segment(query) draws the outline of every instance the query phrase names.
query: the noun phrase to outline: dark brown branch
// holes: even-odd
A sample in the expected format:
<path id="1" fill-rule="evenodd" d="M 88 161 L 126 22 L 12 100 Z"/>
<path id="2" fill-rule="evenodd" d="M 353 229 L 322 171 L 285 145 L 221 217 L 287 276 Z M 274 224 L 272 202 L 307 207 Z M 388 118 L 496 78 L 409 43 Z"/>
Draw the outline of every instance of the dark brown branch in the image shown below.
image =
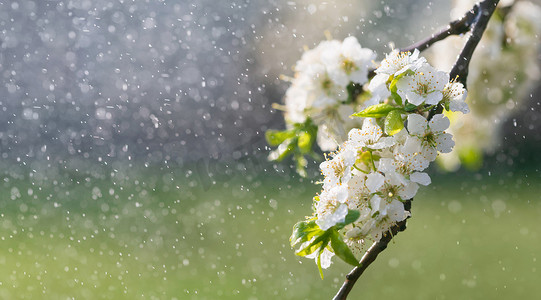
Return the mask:
<path id="1" fill-rule="evenodd" d="M 495 10 L 499 0 L 485 0 L 475 5 L 478 9 L 478 14 L 476 15 L 475 22 L 473 25 L 472 32 L 465 44 L 449 74 L 451 79 L 457 79 L 457 81 L 463 84 L 466 89 L 469 69 L 469 64 L 472 58 L 474 52 L 477 46 L 480 41 L 490 19 Z M 428 113 L 430 118 L 443 111 L 443 105 L 438 105 Z"/>
<path id="2" fill-rule="evenodd" d="M 471 34 L 458 57 L 456 62 L 450 72 L 450 78 L 454 78 L 458 77 L 458 81 L 462 83 L 466 87 L 467 76 L 468 76 L 469 63 L 476 48 L 487 26 L 488 22 L 495 10 L 499 0 L 486 0 L 475 5 L 479 7 L 479 13 L 478 13 Z"/>
<path id="3" fill-rule="evenodd" d="M 395 235 L 402 231 L 406 230 L 406 220 L 404 220 L 391 227 L 390 231 L 385 234 L 380 240 L 376 242 L 370 247 L 362 258 L 360 262 L 360 266 L 354 268 L 350 273 L 346 275 L 346 279 L 342 286 L 338 292 L 332 300 L 337 300 L 346 299 L 349 293 L 358 279 L 368 267 L 372 263 L 373 263 L 379 254 L 380 253 L 387 248 L 388 244 Z M 406 210 L 409 211 L 411 210 L 411 200 L 407 200 L 404 205 Z"/>
<path id="4" fill-rule="evenodd" d="M 422 51 L 428 48 L 433 44 L 448 37 L 452 35 L 458 35 L 463 34 L 469 31 L 471 27 L 475 20 L 475 18 L 478 13 L 478 6 L 476 5 L 473 9 L 469 11 L 463 16 L 459 19 L 451 22 L 444 28 L 433 34 L 429 37 L 423 40 L 411 45 L 404 48 L 400 49 L 401 52 L 412 52 L 416 49 Z"/>
<path id="5" fill-rule="evenodd" d="M 450 73 L 450 78 L 455 78 L 465 86 L 468 74 L 469 63 L 474 52 L 499 1 L 500 0 L 484 0 L 476 5 L 460 19 L 450 23 L 446 28 L 426 39 L 420 42 L 400 50 L 402 51 L 413 51 L 415 48 L 421 51 L 429 47 L 434 43 L 451 35 L 462 34 L 472 29 L 472 33 L 465 44 L 457 60 Z M 346 299 L 349 293 L 358 279 L 368 267 L 387 246 L 393 237 L 400 232 L 406 230 L 406 220 L 405 220 L 392 227 L 390 231 L 370 247 L 360 261 L 360 266 L 354 268 L 346 277 L 345 281 L 333 300 L 341 300 Z M 438 105 L 435 109 L 431 110 L 428 117 L 429 120 L 437 113 L 441 113 L 442 106 Z M 411 199 L 405 202 L 405 209 L 410 211 L 411 205 Z"/>

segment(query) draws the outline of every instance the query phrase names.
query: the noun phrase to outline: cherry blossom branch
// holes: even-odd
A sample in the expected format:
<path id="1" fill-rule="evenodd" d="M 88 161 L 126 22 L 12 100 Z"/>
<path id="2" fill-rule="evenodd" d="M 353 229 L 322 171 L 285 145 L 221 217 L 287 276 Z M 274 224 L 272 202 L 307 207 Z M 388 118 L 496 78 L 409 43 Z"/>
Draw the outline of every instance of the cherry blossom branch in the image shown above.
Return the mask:
<path id="1" fill-rule="evenodd" d="M 406 219 L 402 221 L 391 227 L 390 231 L 385 234 L 380 240 L 374 243 L 367 251 L 360 261 L 359 266 L 354 268 L 351 272 L 346 275 L 346 278 L 344 283 L 338 292 L 332 300 L 337 300 L 346 299 L 349 293 L 358 279 L 368 267 L 372 263 L 374 262 L 377 257 L 382 251 L 386 249 L 388 244 L 395 235 L 402 231 L 406 229 Z M 411 200 L 407 200 L 404 204 L 406 210 L 411 212 Z"/>
<path id="2" fill-rule="evenodd" d="M 466 42 L 450 73 L 450 78 L 455 78 L 465 86 L 468 74 L 469 63 L 476 48 L 499 1 L 500 0 L 484 0 L 476 5 L 460 19 L 452 22 L 445 28 L 428 38 L 411 46 L 401 49 L 401 51 L 410 51 L 417 49 L 421 51 L 429 47 L 434 43 L 451 35 L 461 34 L 470 31 L 471 29 L 472 33 Z M 370 247 L 362 258 L 359 266 L 354 268 L 346 277 L 345 281 L 333 299 L 338 300 L 346 299 L 353 286 L 370 264 L 374 262 L 379 254 L 386 249 L 388 244 L 396 234 L 406 229 L 406 219 L 393 226 L 380 240 Z M 439 105 L 430 111 L 428 118 L 429 121 L 435 114 L 442 112 L 443 106 Z M 411 199 L 404 204 L 406 210 L 411 211 Z"/>

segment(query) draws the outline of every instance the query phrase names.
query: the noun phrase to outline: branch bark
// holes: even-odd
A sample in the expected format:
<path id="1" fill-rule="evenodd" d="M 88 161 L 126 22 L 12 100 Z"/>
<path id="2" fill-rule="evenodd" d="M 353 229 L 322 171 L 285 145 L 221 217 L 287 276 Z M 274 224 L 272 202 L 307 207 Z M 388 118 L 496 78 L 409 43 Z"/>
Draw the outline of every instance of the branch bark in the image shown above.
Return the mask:
<path id="1" fill-rule="evenodd" d="M 450 72 L 450 78 L 455 78 L 466 87 L 466 83 L 468 74 L 469 63 L 476 48 L 499 1 L 500 0 L 485 0 L 478 3 L 460 19 L 452 22 L 445 28 L 439 31 L 428 38 L 405 48 L 400 51 L 412 51 L 416 49 L 420 51 L 424 50 L 436 42 L 444 39 L 448 36 L 462 34 L 471 30 L 472 32 L 465 44 L 453 67 Z M 388 244 L 396 234 L 406 229 L 406 219 L 391 228 L 391 230 L 369 248 L 360 261 L 360 266 L 354 268 L 351 272 L 346 275 L 345 281 L 333 300 L 341 300 L 346 299 L 349 293 L 358 279 L 364 272 L 376 259 L 379 254 L 386 249 Z M 428 118 L 429 120 L 436 114 L 441 112 L 443 107 L 439 105 L 429 112 Z M 411 199 L 404 204 L 406 210 L 411 211 Z"/>
<path id="2" fill-rule="evenodd" d="M 433 44 L 448 37 L 452 35 L 458 35 L 466 33 L 470 30 L 473 23 L 479 11 L 478 5 L 475 5 L 472 10 L 469 11 L 463 16 L 459 19 L 451 22 L 444 28 L 433 34 L 429 37 L 423 40 L 411 45 L 404 48 L 400 49 L 401 52 L 412 52 L 416 49 L 422 51 L 428 48 Z"/>
<path id="3" fill-rule="evenodd" d="M 487 26 L 488 22 L 495 10 L 499 0 L 486 0 L 475 5 L 478 9 L 472 31 L 472 33 L 465 44 L 453 67 L 450 72 L 450 78 L 454 78 L 458 77 L 458 81 L 462 83 L 466 87 L 467 76 L 468 76 L 469 63 L 476 48 Z"/>
<path id="4" fill-rule="evenodd" d="M 469 64 L 477 46 L 480 41 L 490 19 L 495 10 L 499 0 L 485 0 L 476 4 L 473 10 L 477 8 L 477 12 L 471 33 L 449 74 L 451 79 L 455 79 L 459 82 L 463 84 L 466 89 L 467 85 L 467 80 L 469 69 Z M 431 118 L 437 114 L 442 113 L 443 108 L 440 104 L 431 110 L 428 117 Z"/>
<path id="5" fill-rule="evenodd" d="M 354 268 L 351 272 L 346 275 L 346 278 L 344 283 L 338 292 L 332 300 L 337 300 L 346 299 L 349 293 L 358 279 L 368 267 L 372 263 L 374 262 L 377 257 L 382 251 L 386 249 L 388 244 L 396 234 L 406 229 L 406 219 L 398 223 L 394 226 L 378 241 L 373 244 L 367 251 L 362 258 L 360 262 L 360 266 Z M 411 212 L 411 200 L 407 200 L 404 204 L 406 210 Z"/>

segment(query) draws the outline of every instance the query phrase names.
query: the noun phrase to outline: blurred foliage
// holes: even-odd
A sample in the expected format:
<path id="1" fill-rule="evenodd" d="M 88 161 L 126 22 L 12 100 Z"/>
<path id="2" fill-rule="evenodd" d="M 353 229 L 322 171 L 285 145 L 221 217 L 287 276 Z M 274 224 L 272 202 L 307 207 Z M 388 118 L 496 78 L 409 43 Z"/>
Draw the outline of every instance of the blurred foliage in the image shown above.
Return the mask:
<path id="1" fill-rule="evenodd" d="M 162 171 L 134 168 L 122 176 L 111 169 L 95 169 L 95 176 L 78 172 L 81 181 L 71 181 L 63 172 L 36 185 L 31 177 L 3 176 L 1 183 L 4 192 L 0 204 L 1 246 L 0 297 L 4 299 L 42 298 L 55 299 L 72 297 L 86 299 L 263 299 L 271 297 L 286 299 L 330 299 L 352 267 L 335 258 L 336 267 L 327 270 L 323 282 L 313 270 L 313 264 L 293 254 L 287 241 L 294 223 L 305 214 L 318 187 L 281 172 L 249 174 L 231 165 L 234 170 L 227 180 L 205 187 L 194 169 L 173 169 Z M 537 273 L 541 269 L 539 229 L 537 222 L 541 215 L 541 199 L 537 188 L 541 182 L 539 173 L 493 173 L 489 176 L 480 174 L 461 174 L 457 176 L 433 176 L 435 189 L 421 191 L 413 203 L 414 216 L 408 223 L 408 230 L 399 234 L 353 290 L 351 297 L 418 299 L 507 299 L 541 294 Z"/>

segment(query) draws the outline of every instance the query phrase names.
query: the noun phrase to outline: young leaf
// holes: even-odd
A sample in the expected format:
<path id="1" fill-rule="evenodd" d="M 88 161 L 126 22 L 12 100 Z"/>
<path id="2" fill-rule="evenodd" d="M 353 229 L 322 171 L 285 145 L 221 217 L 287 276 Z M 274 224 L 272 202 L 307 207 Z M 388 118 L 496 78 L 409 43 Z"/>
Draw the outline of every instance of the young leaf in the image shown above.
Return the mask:
<path id="1" fill-rule="evenodd" d="M 265 133 L 265 137 L 267 141 L 267 143 L 271 146 L 277 146 L 284 142 L 286 140 L 295 136 L 295 135 L 294 131 L 290 130 L 278 131 L 280 130 L 267 130 Z"/>
<path id="2" fill-rule="evenodd" d="M 296 252 L 296 255 L 300 256 L 304 256 L 309 255 L 313 253 L 320 248 L 322 249 L 327 246 L 330 240 L 330 236 L 332 232 L 332 230 L 327 230 L 321 235 L 315 238 L 309 245 L 302 249 L 298 249 L 300 250 Z"/>
<path id="3" fill-rule="evenodd" d="M 279 162 L 283 160 L 288 156 L 293 153 L 297 145 L 297 139 L 296 137 L 285 141 L 281 144 L 278 147 L 278 148 L 271 153 L 273 160 L 275 160 Z"/>
<path id="4" fill-rule="evenodd" d="M 358 219 L 360 215 L 360 211 L 358 210 L 348 210 L 348 213 L 345 218 L 344 222 L 338 223 L 335 225 L 337 230 L 339 230 L 345 227 L 345 226 L 354 222 Z"/>
<path id="5" fill-rule="evenodd" d="M 402 105 L 402 100 L 401 96 L 397 93 L 397 89 L 396 84 L 398 80 L 397 79 L 393 79 L 391 83 L 389 89 L 390 87 L 391 96 L 395 101 L 398 105 Z M 401 78 L 402 76 L 400 75 L 396 78 Z"/>
<path id="6" fill-rule="evenodd" d="M 348 210 L 348 213 L 345 218 L 344 223 L 346 225 L 350 224 L 356 221 L 360 216 L 360 211 L 358 210 Z"/>
<path id="7" fill-rule="evenodd" d="M 389 112 L 397 109 L 397 108 L 388 104 L 383 103 L 374 105 L 368 107 L 362 111 L 354 114 L 351 116 L 364 117 L 369 117 L 376 118 L 385 117 Z"/>
<path id="8" fill-rule="evenodd" d="M 306 221 L 300 221 L 294 225 L 292 234 L 290 238 L 291 247 L 295 247 L 296 245 L 304 243 L 310 240 L 317 235 L 321 235 L 324 231 L 320 229 L 318 225 L 315 222 L 315 220 L 308 220 Z"/>
<path id="9" fill-rule="evenodd" d="M 313 136 L 310 132 L 306 131 L 302 131 L 304 132 L 301 132 L 299 137 L 298 140 L 298 146 L 302 154 L 309 153 L 312 149 L 312 145 L 315 140 Z"/>
<path id="10" fill-rule="evenodd" d="M 413 104 L 409 103 L 407 103 L 404 108 L 406 112 L 410 112 L 416 110 L 417 108 L 417 106 Z"/>
<path id="11" fill-rule="evenodd" d="M 345 242 L 342 239 L 337 231 L 333 231 L 333 233 L 331 236 L 331 247 L 336 255 L 339 257 L 344 261 L 349 264 L 354 266 L 358 266 L 359 262 Z"/>
<path id="12" fill-rule="evenodd" d="M 323 270 L 322 271 L 321 260 L 322 250 L 318 253 L 317 260 L 317 264 L 321 279 L 324 279 Z"/>
<path id="13" fill-rule="evenodd" d="M 401 112 L 398 110 L 394 110 L 390 112 L 389 113 L 385 120 L 384 129 L 386 133 L 390 136 L 391 136 L 401 131 L 404 127 L 404 123 L 401 116 Z"/>

